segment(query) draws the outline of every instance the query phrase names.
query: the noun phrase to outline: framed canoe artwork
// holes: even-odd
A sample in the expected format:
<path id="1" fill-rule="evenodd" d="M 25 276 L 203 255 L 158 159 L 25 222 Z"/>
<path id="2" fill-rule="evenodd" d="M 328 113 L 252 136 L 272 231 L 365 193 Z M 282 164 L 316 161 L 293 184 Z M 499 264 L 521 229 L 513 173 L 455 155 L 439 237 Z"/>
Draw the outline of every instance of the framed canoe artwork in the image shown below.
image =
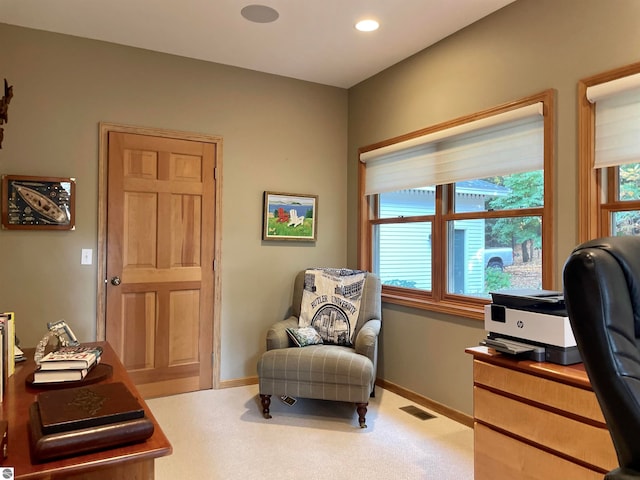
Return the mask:
<path id="1" fill-rule="evenodd" d="M 306 241 L 316 241 L 317 235 L 317 214 L 318 196 L 314 195 L 281 193 L 264 191 L 263 240 L 283 240 Z"/>
<path id="2" fill-rule="evenodd" d="M 27 229 L 71 230 L 75 229 L 75 178 L 67 178 L 11 175 L 3 175 L 2 180 L 2 227 L 6 229 Z"/>

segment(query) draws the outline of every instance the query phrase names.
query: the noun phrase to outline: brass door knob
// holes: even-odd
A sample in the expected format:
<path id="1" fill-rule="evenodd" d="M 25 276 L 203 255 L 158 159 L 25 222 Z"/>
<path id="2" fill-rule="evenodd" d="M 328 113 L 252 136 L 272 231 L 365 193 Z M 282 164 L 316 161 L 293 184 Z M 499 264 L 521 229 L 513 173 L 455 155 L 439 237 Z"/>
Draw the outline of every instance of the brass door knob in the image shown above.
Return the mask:
<path id="1" fill-rule="evenodd" d="M 112 285 L 116 286 L 120 285 L 121 281 L 121 279 L 117 276 L 115 276 L 110 279 Z"/>

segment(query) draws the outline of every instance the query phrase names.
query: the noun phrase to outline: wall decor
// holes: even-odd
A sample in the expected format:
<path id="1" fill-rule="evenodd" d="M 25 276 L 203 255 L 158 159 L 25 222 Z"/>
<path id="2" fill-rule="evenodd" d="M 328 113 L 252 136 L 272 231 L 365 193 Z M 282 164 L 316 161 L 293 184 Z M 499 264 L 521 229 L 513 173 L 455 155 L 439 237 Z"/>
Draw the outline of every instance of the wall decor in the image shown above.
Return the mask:
<path id="1" fill-rule="evenodd" d="M 316 241 L 317 235 L 317 211 L 318 195 L 296 194 L 264 191 L 263 240 L 284 240 L 307 241 Z"/>
<path id="2" fill-rule="evenodd" d="M 75 226 L 75 178 L 67 178 L 31 176 L 9 175 L 2 175 L 2 226 L 6 229 L 30 229 L 73 230 Z"/>
<path id="3" fill-rule="evenodd" d="M 2 143 L 4 136 L 4 129 L 1 125 L 8 122 L 8 106 L 13 96 L 13 86 L 9 86 L 7 81 L 5 77 L 4 82 L 4 95 L 0 100 L 0 149 L 2 149 Z"/>

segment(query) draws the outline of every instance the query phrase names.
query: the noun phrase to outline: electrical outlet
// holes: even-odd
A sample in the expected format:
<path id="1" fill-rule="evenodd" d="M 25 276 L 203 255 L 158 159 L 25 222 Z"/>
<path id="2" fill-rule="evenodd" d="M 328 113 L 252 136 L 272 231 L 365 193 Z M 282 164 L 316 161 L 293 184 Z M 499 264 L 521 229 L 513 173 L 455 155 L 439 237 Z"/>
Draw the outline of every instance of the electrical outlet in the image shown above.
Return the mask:
<path id="1" fill-rule="evenodd" d="M 81 262 L 82 265 L 91 265 L 92 263 L 92 249 L 82 249 Z"/>

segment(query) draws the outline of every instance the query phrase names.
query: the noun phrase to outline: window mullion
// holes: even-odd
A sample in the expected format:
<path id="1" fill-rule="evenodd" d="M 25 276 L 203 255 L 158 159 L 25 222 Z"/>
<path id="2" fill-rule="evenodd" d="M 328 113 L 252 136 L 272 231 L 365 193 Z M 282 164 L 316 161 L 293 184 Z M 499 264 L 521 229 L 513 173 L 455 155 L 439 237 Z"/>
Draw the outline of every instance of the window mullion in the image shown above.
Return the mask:
<path id="1" fill-rule="evenodd" d="M 509 210 L 498 210 L 475 212 L 471 212 L 451 213 L 443 216 L 444 221 L 447 222 L 457 220 L 465 220 L 483 218 L 489 219 L 494 218 L 513 218 L 531 216 L 541 216 L 544 212 L 544 207 L 536 207 L 532 208 L 528 208 Z"/>
<path id="2" fill-rule="evenodd" d="M 423 215 L 421 216 L 404 216 L 385 218 L 377 219 L 369 221 L 372 225 L 391 224 L 405 223 L 426 222 L 435 222 L 435 215 Z"/>
<path id="3" fill-rule="evenodd" d="M 446 187 L 439 184 L 436 188 L 435 215 L 433 226 L 432 243 L 432 294 L 435 300 L 440 301 L 443 297 L 446 281 L 446 253 L 446 238 L 446 234 L 443 222 L 444 214 L 444 210 L 450 202 L 447 200 L 448 194 Z"/>
<path id="4" fill-rule="evenodd" d="M 619 174 L 619 167 L 611 167 L 607 169 L 607 188 L 606 203 L 613 203 L 617 202 L 619 198 L 619 194 L 618 183 L 620 177 Z"/>
<path id="5" fill-rule="evenodd" d="M 628 201 L 620 202 L 619 201 L 608 203 L 603 203 L 601 206 L 603 210 L 607 210 L 609 212 L 623 211 L 636 210 L 640 209 L 640 200 L 636 200 L 632 201 Z"/>

